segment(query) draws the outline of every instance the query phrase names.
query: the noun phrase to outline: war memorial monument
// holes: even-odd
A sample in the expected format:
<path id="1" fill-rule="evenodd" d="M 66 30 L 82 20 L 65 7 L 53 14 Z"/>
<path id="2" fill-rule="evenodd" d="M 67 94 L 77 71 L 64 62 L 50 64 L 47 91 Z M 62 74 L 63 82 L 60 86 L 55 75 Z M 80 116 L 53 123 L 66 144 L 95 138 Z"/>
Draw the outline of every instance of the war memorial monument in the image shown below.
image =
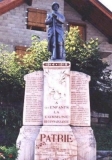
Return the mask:
<path id="1" fill-rule="evenodd" d="M 62 25 L 64 24 L 65 19 L 63 15 L 58 12 L 59 7 L 60 7 L 58 3 L 54 2 L 52 5 L 52 13 L 48 14 L 45 21 L 46 25 L 49 25 L 48 34 L 48 49 L 52 54 L 51 59 L 46 62 L 43 62 L 43 71 L 36 71 L 32 73 L 28 74 L 24 76 L 25 84 L 24 111 L 23 109 L 23 126 L 21 127 L 19 135 L 17 139 L 17 146 L 19 150 L 18 160 L 96 160 L 96 143 L 93 132 L 92 128 L 90 126 L 91 123 L 90 118 L 90 107 L 89 90 L 89 86 L 90 76 L 80 72 L 74 71 L 70 71 L 71 65 L 70 61 L 66 61 L 66 55 L 64 47 L 64 42 Z"/>

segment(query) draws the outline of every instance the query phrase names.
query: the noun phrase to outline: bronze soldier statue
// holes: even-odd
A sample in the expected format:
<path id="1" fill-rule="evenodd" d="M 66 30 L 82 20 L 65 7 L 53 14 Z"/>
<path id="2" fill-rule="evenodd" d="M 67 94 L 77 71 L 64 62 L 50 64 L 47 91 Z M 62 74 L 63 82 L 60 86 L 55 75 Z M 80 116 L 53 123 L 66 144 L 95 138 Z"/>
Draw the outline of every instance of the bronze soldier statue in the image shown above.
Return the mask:
<path id="1" fill-rule="evenodd" d="M 56 2 L 53 2 L 52 7 L 52 11 L 53 9 L 52 13 L 48 14 L 46 19 L 45 21 L 46 25 L 49 25 L 48 34 L 48 50 L 52 53 L 51 60 L 60 59 L 64 60 L 65 58 L 64 40 L 64 32 L 62 27 L 62 23 L 63 25 L 65 21 L 65 17 L 61 14 L 58 12 L 59 6 L 60 5 Z"/>

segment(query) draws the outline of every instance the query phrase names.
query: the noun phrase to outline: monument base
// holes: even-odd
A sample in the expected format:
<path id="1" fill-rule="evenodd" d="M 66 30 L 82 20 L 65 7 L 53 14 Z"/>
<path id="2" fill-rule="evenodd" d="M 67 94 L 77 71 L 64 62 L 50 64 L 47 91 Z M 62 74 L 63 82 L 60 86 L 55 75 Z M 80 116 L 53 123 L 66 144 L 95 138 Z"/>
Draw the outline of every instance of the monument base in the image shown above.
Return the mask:
<path id="1" fill-rule="evenodd" d="M 93 132 L 91 128 L 92 127 L 80 127 L 60 126 L 33 126 L 23 126 L 20 130 L 20 132 L 17 141 L 17 146 L 19 149 L 19 154 L 17 160 L 39 160 L 43 159 L 52 160 L 56 159 L 59 160 L 66 160 L 64 159 L 71 160 L 96 160 L 96 143 Z"/>
<path id="2" fill-rule="evenodd" d="M 90 76 L 83 73 L 74 71 L 70 71 L 70 62 L 64 61 L 62 62 L 58 61 L 53 62 L 52 61 L 48 62 L 43 62 L 43 72 L 41 71 L 31 73 L 25 76 L 26 85 L 25 86 L 25 99 L 24 103 L 23 126 L 20 131 L 17 141 L 17 146 L 19 149 L 19 154 L 17 160 L 96 160 L 96 143 L 93 132 L 90 126 L 90 113 L 89 90 L 89 86 Z"/>

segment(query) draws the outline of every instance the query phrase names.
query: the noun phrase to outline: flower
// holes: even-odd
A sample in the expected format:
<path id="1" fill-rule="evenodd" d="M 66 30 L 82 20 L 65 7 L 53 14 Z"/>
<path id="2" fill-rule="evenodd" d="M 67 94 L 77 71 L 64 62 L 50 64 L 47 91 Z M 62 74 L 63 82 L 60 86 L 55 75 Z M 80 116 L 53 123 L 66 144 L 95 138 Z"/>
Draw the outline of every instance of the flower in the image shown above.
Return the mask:
<path id="1" fill-rule="evenodd" d="M 11 154 L 8 155 L 10 159 L 11 158 L 14 156 Z"/>

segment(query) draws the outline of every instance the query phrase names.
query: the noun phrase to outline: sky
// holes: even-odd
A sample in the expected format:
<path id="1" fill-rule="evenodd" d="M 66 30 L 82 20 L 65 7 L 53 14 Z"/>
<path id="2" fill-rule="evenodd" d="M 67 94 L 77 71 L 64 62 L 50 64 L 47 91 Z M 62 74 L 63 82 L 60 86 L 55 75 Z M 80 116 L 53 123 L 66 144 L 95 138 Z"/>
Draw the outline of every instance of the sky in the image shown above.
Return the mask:
<path id="1" fill-rule="evenodd" d="M 112 12 L 112 0 L 97 0 L 100 2 Z"/>

